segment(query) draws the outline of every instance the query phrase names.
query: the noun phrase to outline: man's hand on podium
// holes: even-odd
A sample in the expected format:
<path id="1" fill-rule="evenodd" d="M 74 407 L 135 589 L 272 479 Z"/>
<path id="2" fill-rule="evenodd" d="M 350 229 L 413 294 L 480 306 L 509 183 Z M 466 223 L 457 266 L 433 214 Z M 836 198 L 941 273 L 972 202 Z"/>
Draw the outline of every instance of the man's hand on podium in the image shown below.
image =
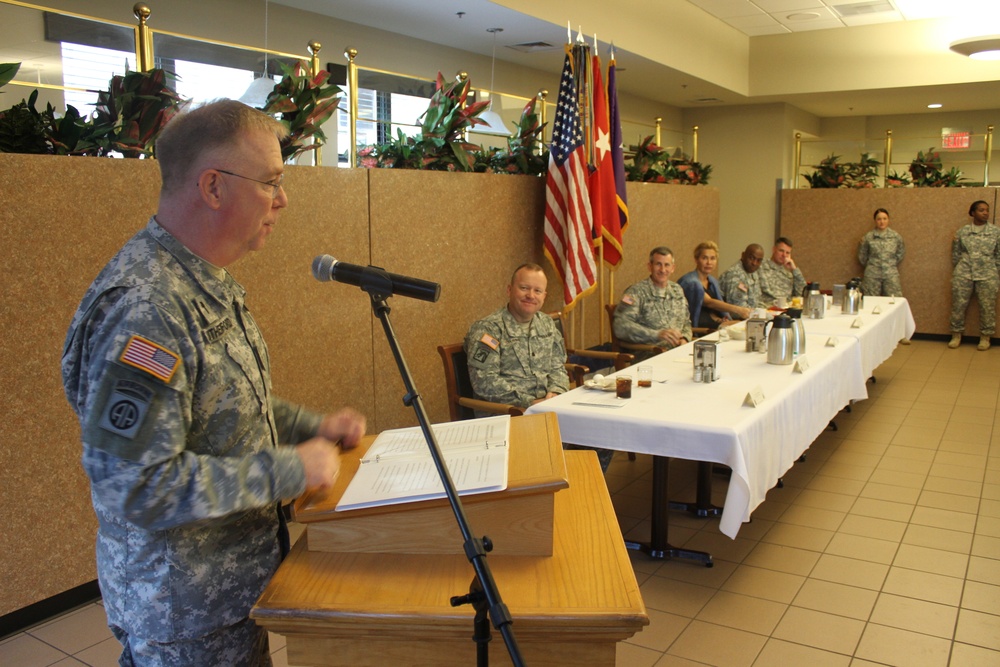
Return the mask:
<path id="1" fill-rule="evenodd" d="M 335 443 L 321 436 L 317 436 L 296 446 L 296 452 L 302 462 L 306 479 L 306 492 L 330 489 L 339 475 L 340 467 L 340 452 Z"/>
<path id="2" fill-rule="evenodd" d="M 341 445 L 345 450 L 355 448 L 365 434 L 366 430 L 366 418 L 360 413 L 350 408 L 344 408 L 339 411 L 325 416 L 319 428 L 317 435 L 325 438 L 330 441 Z"/>

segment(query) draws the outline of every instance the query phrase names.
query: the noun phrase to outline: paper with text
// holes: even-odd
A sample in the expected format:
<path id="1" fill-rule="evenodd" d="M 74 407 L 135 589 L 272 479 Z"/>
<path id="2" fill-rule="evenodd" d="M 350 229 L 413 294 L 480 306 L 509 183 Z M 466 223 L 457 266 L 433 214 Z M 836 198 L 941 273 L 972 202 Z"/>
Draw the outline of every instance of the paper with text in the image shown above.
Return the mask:
<path id="1" fill-rule="evenodd" d="M 385 431 L 379 435 L 362 460 L 358 470 L 336 507 L 337 511 L 396 504 L 447 497 L 423 434 L 418 427 Z M 507 489 L 508 476 L 510 415 L 431 425 L 445 462 L 459 495 L 467 495 Z"/>

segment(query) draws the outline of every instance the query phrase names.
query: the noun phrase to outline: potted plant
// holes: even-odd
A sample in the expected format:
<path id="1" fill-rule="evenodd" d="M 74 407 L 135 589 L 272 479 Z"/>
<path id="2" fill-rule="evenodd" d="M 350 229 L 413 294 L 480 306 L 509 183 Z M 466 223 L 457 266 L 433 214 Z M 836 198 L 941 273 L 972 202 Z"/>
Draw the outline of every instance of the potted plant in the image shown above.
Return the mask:
<path id="1" fill-rule="evenodd" d="M 963 180 L 962 172 L 955 167 L 946 172 L 942 171 L 943 167 L 940 155 L 932 147 L 925 152 L 919 150 L 917 156 L 911 163 L 909 169 L 915 187 L 960 187 L 960 181 Z"/>
<path id="2" fill-rule="evenodd" d="M 97 147 L 97 155 L 105 156 L 117 151 L 126 157 L 152 157 L 156 138 L 168 121 L 179 112 L 185 101 L 166 83 L 176 78 L 174 74 L 161 69 L 153 69 L 145 72 L 128 71 L 123 75 L 113 76 L 106 91 L 100 92 L 93 116 L 93 125 L 90 131 L 81 133 L 78 139 L 92 141 Z M 74 108 L 72 112 L 79 116 Z"/>
<path id="3" fill-rule="evenodd" d="M 515 134 L 507 138 L 507 150 L 496 148 L 476 151 L 475 155 L 476 161 L 474 171 L 481 172 L 533 175 L 537 176 L 547 173 L 548 155 L 546 150 L 539 152 L 538 147 L 542 145 L 541 136 L 543 128 L 536 110 L 538 99 L 535 95 L 523 108 Z"/>
<path id="4" fill-rule="evenodd" d="M 281 143 L 282 157 L 286 161 L 317 148 L 326 142 L 326 136 L 320 127 L 335 113 L 341 91 L 339 87 L 329 82 L 330 71 L 322 70 L 315 76 L 311 75 L 305 62 L 299 61 L 291 66 L 280 63 L 284 76 L 268 96 L 263 111 L 268 114 L 277 115 L 289 130 L 289 136 Z"/>

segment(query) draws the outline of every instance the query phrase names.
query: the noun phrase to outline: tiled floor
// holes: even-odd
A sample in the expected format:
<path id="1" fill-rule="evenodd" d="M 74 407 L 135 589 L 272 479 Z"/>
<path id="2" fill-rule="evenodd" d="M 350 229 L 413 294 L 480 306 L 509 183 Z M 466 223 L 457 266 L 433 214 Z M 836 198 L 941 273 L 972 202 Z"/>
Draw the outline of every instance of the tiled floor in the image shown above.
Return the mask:
<path id="1" fill-rule="evenodd" d="M 824 433 L 785 477 L 785 488 L 773 489 L 735 541 L 720 534 L 716 520 L 697 519 L 674 511 L 669 518 L 672 544 L 710 551 L 716 559 L 712 569 L 687 561 L 654 561 L 638 553 L 632 558 L 652 624 L 618 648 L 619 667 L 715 665 L 721 667 L 834 667 L 888 665 L 911 667 L 972 667 L 1000 665 L 1000 410 L 1000 348 L 982 354 L 969 345 L 953 351 L 940 342 L 917 341 L 901 348 L 876 372 L 877 384 L 869 384 L 870 399 L 837 417 L 838 431 Z M 47 665 L 115 666 L 119 647 L 106 628 L 102 608 L 95 603 L 0 641 L 0 665 L 27 667 Z M 632 462 L 618 454 L 606 476 L 623 530 L 629 538 L 647 538 L 652 464 L 647 456 Z M 690 496 L 693 464 L 677 461 L 671 467 L 671 495 Z M 271 635 L 276 666 L 287 665 L 282 637 Z M 716 476 L 716 503 L 724 499 L 726 481 Z"/>

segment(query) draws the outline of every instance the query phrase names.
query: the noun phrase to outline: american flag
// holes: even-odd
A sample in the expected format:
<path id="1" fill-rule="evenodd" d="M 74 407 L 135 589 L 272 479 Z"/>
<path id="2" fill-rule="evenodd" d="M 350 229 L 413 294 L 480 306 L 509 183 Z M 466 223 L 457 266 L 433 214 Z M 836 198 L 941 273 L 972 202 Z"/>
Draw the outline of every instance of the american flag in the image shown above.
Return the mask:
<path id="1" fill-rule="evenodd" d="M 168 350 L 142 337 L 133 335 L 128 342 L 120 358 L 122 362 L 144 371 L 166 382 L 170 380 L 178 364 L 179 356 Z"/>
<path id="2" fill-rule="evenodd" d="M 576 86 L 570 59 L 570 46 L 567 53 L 561 78 L 551 144 L 546 189 L 546 203 L 544 233 L 544 252 L 563 281 L 566 310 L 571 309 L 581 297 L 592 291 L 596 285 L 596 268 L 591 248 L 592 214 L 588 190 L 588 171 L 577 105 Z"/>

